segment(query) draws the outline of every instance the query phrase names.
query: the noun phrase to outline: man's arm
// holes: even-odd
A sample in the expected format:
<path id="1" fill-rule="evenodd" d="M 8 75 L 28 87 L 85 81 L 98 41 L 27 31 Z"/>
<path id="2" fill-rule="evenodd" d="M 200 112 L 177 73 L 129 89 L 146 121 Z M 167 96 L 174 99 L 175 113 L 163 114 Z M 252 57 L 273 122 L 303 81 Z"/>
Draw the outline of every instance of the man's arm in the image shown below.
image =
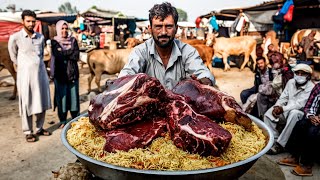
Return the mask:
<path id="1" fill-rule="evenodd" d="M 208 81 L 202 78 L 206 78 L 211 81 L 212 85 L 215 85 L 215 79 L 211 72 L 209 70 L 203 63 L 203 61 L 199 55 L 196 49 L 191 47 L 185 51 L 189 53 L 184 57 L 186 57 L 185 64 L 185 69 L 188 74 L 196 76 L 198 80 L 200 80 L 201 83 L 203 83 L 203 79 L 206 85 Z"/>
<path id="2" fill-rule="evenodd" d="M 14 35 L 11 35 L 9 39 L 8 45 L 8 49 L 11 61 L 13 61 L 14 64 L 17 64 L 17 59 L 18 47 L 16 43 L 16 39 Z"/>
<path id="3" fill-rule="evenodd" d="M 281 94 L 275 105 L 276 106 L 283 106 L 287 105 L 287 103 L 289 99 L 289 89 L 291 88 L 290 84 L 292 83 L 290 82 L 291 83 L 288 82 L 285 87 L 285 88 Z"/>
<path id="4" fill-rule="evenodd" d="M 320 100 L 320 83 L 319 83 L 315 85 L 315 86 L 312 90 L 307 102 L 304 108 L 304 111 L 306 115 L 306 117 L 315 116 L 319 108 Z"/>
<path id="5" fill-rule="evenodd" d="M 143 54 L 138 48 L 134 48 L 130 54 L 128 58 L 128 62 L 120 72 L 118 76 L 118 78 L 128 75 L 132 75 L 140 73 L 143 73 L 146 65 L 146 62 L 143 56 Z"/>

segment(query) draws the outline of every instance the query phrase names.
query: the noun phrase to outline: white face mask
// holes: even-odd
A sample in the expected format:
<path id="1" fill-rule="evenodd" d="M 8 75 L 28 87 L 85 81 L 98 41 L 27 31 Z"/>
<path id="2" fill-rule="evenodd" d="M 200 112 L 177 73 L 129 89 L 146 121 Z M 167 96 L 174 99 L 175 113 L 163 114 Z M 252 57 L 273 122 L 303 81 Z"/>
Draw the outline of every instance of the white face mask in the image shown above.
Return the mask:
<path id="1" fill-rule="evenodd" d="M 304 84 L 307 80 L 308 79 L 304 76 L 301 76 L 294 74 L 294 78 L 297 83 L 300 84 Z"/>
<path id="2" fill-rule="evenodd" d="M 294 63 L 288 65 L 292 68 L 293 68 L 297 65 L 296 64 L 292 64 Z"/>

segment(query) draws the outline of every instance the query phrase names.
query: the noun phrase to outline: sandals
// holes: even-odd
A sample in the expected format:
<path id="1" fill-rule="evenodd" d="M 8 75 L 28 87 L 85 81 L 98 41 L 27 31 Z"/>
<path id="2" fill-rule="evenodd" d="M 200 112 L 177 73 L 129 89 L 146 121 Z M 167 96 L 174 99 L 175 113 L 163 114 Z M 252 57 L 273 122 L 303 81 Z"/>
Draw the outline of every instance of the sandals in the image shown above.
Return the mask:
<path id="1" fill-rule="evenodd" d="M 284 158 L 278 161 L 277 163 L 281 165 L 292 166 L 290 167 L 295 167 L 299 165 L 298 161 L 294 158 L 292 157 L 288 157 Z"/>
<path id="2" fill-rule="evenodd" d="M 42 129 L 35 134 L 39 136 L 41 135 L 46 136 L 50 136 L 51 134 L 52 133 L 46 130 Z"/>
<path id="3" fill-rule="evenodd" d="M 312 171 L 312 167 L 308 167 L 301 165 L 298 166 L 291 170 L 291 173 L 297 176 L 313 176 Z"/>
<path id="4" fill-rule="evenodd" d="M 26 137 L 26 141 L 29 142 L 36 142 L 37 140 L 35 135 L 33 134 L 27 134 Z"/>

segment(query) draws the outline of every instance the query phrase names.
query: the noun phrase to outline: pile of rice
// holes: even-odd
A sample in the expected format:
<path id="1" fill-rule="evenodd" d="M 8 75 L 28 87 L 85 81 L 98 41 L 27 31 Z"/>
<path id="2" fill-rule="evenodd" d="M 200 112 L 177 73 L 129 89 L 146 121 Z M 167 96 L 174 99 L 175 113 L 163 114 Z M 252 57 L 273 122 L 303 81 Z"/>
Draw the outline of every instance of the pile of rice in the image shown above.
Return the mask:
<path id="1" fill-rule="evenodd" d="M 265 147 L 266 139 L 261 130 L 257 125 L 253 123 L 253 130 L 250 132 L 246 131 L 242 126 L 230 123 L 219 124 L 232 134 L 232 139 L 230 144 L 226 151 L 219 157 L 203 157 L 197 154 L 191 154 L 176 147 L 168 136 L 155 139 L 150 146 L 144 149 L 140 148 L 136 149 L 132 149 L 127 152 L 122 151 L 118 151 L 115 153 L 109 153 L 102 150 L 105 144 L 105 139 L 98 133 L 90 122 L 88 117 L 82 117 L 77 121 L 72 123 L 70 128 L 67 133 L 67 139 L 70 145 L 80 152 L 97 160 L 116 165 L 131 168 L 150 170 L 168 170 L 172 171 L 177 170 L 195 170 L 216 167 L 237 162 L 248 158 L 258 153 Z"/>

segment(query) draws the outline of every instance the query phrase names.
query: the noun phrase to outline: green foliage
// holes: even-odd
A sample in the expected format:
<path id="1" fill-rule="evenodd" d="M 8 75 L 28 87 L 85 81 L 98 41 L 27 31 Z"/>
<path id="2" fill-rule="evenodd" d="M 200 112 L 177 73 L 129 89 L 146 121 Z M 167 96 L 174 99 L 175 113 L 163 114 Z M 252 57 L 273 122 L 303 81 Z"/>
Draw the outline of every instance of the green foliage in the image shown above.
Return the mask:
<path id="1" fill-rule="evenodd" d="M 58 9 L 60 11 L 58 12 L 63 12 L 67 14 L 74 14 L 78 13 L 78 11 L 76 7 L 74 6 L 73 8 L 70 2 L 65 2 L 64 4 L 60 5 Z"/>
<path id="2" fill-rule="evenodd" d="M 188 16 L 186 12 L 184 10 L 177 8 L 177 10 L 179 17 L 178 21 L 188 21 Z"/>

